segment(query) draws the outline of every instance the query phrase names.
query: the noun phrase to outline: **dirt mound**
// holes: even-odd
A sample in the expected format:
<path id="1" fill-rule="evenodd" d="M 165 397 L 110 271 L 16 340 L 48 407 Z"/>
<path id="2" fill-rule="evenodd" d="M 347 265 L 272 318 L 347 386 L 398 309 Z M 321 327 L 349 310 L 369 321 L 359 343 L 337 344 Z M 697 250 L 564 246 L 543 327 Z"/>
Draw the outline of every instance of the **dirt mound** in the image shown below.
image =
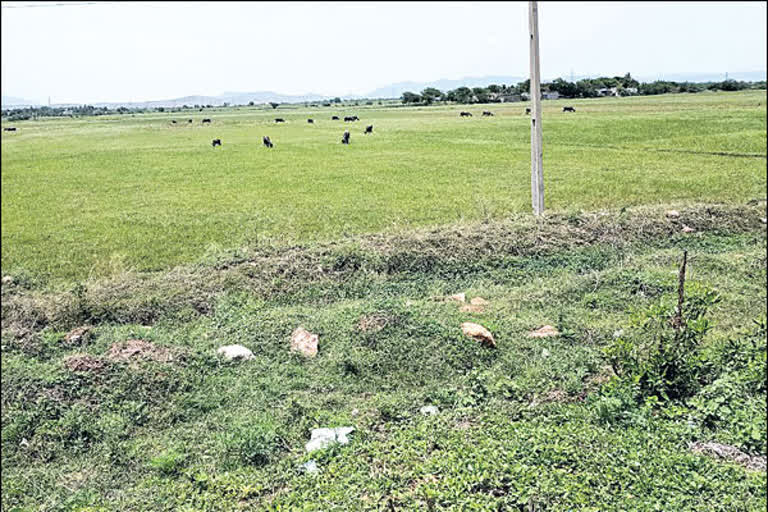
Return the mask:
<path id="1" fill-rule="evenodd" d="M 380 314 L 373 314 L 371 315 L 364 315 L 360 317 L 358 324 L 358 330 L 365 332 L 379 332 L 392 322 L 392 318 L 386 315 Z"/>
<path id="2" fill-rule="evenodd" d="M 77 354 L 65 358 L 64 363 L 68 370 L 78 372 L 98 372 L 104 369 L 107 363 L 103 359 L 84 354 Z"/>
<path id="3" fill-rule="evenodd" d="M 766 471 L 766 458 L 762 456 L 751 456 L 743 452 L 735 447 L 714 442 L 708 442 L 704 443 L 698 442 L 694 442 L 689 446 L 692 452 L 719 459 L 734 462 L 754 471 Z"/>
<path id="4" fill-rule="evenodd" d="M 174 356 L 169 349 L 156 346 L 150 342 L 137 339 L 132 339 L 124 342 L 114 343 L 107 352 L 106 357 L 108 360 L 116 362 L 128 362 L 140 360 L 150 360 L 158 362 L 173 362 Z"/>
<path id="5" fill-rule="evenodd" d="M 92 326 L 88 325 L 78 327 L 70 331 L 65 337 L 65 344 L 71 346 L 80 345 L 86 343 L 91 336 L 91 332 Z"/>

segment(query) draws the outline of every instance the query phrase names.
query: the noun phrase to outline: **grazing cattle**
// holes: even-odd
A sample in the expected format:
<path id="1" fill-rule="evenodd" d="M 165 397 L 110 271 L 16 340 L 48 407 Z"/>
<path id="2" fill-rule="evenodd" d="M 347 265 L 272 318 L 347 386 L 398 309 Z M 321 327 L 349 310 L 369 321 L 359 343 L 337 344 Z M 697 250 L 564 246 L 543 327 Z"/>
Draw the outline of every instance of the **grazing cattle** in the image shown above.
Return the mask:
<path id="1" fill-rule="evenodd" d="M 461 112 L 460 115 L 460 117 L 472 117 L 472 114 L 469 112 Z"/>
<path id="2" fill-rule="evenodd" d="M 207 118 L 202 120 L 202 123 L 211 123 L 211 119 Z"/>
<path id="3" fill-rule="evenodd" d="M 188 119 L 188 123 L 192 123 L 194 121 L 192 119 Z"/>
<path id="4" fill-rule="evenodd" d="M 337 116 L 332 116 L 331 120 L 339 120 L 339 117 Z"/>
<path id="5" fill-rule="evenodd" d="M 275 122 L 278 123 L 284 122 L 286 121 L 282 118 L 275 118 Z"/>
<path id="6" fill-rule="evenodd" d="M 176 120 L 172 120 L 171 122 L 172 124 L 176 124 L 178 122 Z"/>
<path id="7" fill-rule="evenodd" d="M 373 125 L 370 125 L 365 128 L 365 134 L 371 134 L 373 131 Z"/>
<path id="8" fill-rule="evenodd" d="M 564 106 L 562 111 L 565 112 L 576 112 L 575 108 L 571 106 Z"/>
<path id="9" fill-rule="evenodd" d="M 18 130 L 15 128 L 17 127 L 5 127 L 3 130 L 9 132 Z"/>
<path id="10" fill-rule="evenodd" d="M 482 115 L 485 116 L 494 116 L 494 114 L 492 112 L 488 111 L 483 111 Z"/>
<path id="11" fill-rule="evenodd" d="M 527 107 L 526 106 L 525 113 L 526 115 L 530 115 L 531 113 L 531 108 Z"/>
<path id="12" fill-rule="evenodd" d="M 220 139 L 213 139 L 212 142 L 212 147 L 221 146 L 222 144 Z"/>
<path id="13" fill-rule="evenodd" d="M 202 112 L 203 110 L 203 108 L 200 108 L 199 111 Z"/>
<path id="14" fill-rule="evenodd" d="M 343 134 L 342 139 L 342 144 L 349 144 L 350 140 L 350 135 L 349 131 L 345 131 Z"/>
<path id="15" fill-rule="evenodd" d="M 273 144 L 268 136 L 264 136 L 263 139 L 263 145 L 268 148 L 272 148 L 273 146 Z"/>
<path id="16" fill-rule="evenodd" d="M 313 118 L 312 120 L 311 118 L 307 120 L 308 124 L 314 124 Z"/>

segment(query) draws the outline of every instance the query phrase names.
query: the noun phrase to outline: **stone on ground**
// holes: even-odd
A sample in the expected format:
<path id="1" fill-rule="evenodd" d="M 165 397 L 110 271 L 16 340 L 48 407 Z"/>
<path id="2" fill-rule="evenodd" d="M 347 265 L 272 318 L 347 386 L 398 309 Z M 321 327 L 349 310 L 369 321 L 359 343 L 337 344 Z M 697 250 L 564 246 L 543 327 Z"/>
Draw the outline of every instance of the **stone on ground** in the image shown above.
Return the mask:
<path id="1" fill-rule="evenodd" d="M 307 357 L 315 357 L 318 352 L 318 342 L 319 338 L 318 335 L 312 333 L 301 327 L 296 328 L 291 335 L 291 350 L 297 352 L 298 352 Z"/>
<path id="2" fill-rule="evenodd" d="M 670 210 L 666 212 L 666 216 L 670 218 L 678 218 L 681 216 L 680 215 L 679 211 L 675 210 Z"/>
<path id="3" fill-rule="evenodd" d="M 65 342 L 69 345 L 73 345 L 80 344 L 86 340 L 92 328 L 89 324 L 84 326 L 78 327 L 71 330 L 65 337 Z"/>
<path id="4" fill-rule="evenodd" d="M 459 293 L 452 295 L 447 298 L 448 301 L 452 301 L 460 303 L 462 303 L 466 302 L 466 297 L 465 293 Z"/>
<path id="5" fill-rule="evenodd" d="M 484 306 L 490 304 L 490 302 L 481 297 L 475 297 L 471 299 L 470 303 L 471 305 L 480 306 Z"/>
<path id="6" fill-rule="evenodd" d="M 220 347 L 217 351 L 217 354 L 224 356 L 225 359 L 230 360 L 248 360 L 254 358 L 254 355 L 251 350 L 241 345 L 234 344 L 236 345 L 229 345 Z"/>
<path id="7" fill-rule="evenodd" d="M 428 406 L 424 406 L 419 409 L 420 413 L 427 416 L 436 415 L 439 413 L 439 409 L 435 406 L 434 405 L 430 405 Z"/>
<path id="8" fill-rule="evenodd" d="M 308 474 L 315 474 L 320 472 L 320 469 L 317 464 L 315 460 L 310 460 L 300 466 L 300 469 Z"/>
<path id="9" fill-rule="evenodd" d="M 335 428 L 319 428 L 311 430 L 311 438 L 305 447 L 307 452 L 310 453 L 316 450 L 322 449 L 337 443 L 344 445 L 350 441 L 347 436 L 355 430 L 354 427 L 337 427 Z"/>
<path id="10" fill-rule="evenodd" d="M 690 233 L 695 232 L 695 229 L 690 227 L 686 225 L 683 225 L 682 230 L 683 233 Z"/>
<path id="11" fill-rule="evenodd" d="M 496 345 L 493 335 L 484 327 L 478 324 L 470 322 L 461 323 L 462 332 L 467 336 L 471 337 L 480 342 L 484 345 L 492 347 L 495 347 Z"/>
<path id="12" fill-rule="evenodd" d="M 554 337 L 560 334 L 558 330 L 554 327 L 549 325 L 544 325 L 544 326 L 534 331 L 530 332 L 528 336 L 533 338 L 537 338 Z"/>

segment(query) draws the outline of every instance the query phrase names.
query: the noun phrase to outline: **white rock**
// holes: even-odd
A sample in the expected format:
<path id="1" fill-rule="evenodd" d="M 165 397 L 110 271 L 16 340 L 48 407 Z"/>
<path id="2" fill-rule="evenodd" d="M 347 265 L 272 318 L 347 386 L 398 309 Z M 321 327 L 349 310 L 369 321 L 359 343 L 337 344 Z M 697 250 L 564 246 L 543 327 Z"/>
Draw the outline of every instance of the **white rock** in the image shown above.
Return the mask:
<path id="1" fill-rule="evenodd" d="M 316 474 L 320 472 L 320 468 L 317 465 L 317 464 L 314 460 L 310 460 L 300 466 L 300 469 L 309 474 Z"/>
<path id="2" fill-rule="evenodd" d="M 551 354 L 549 350 L 545 348 L 542 350 L 542 354 L 541 354 L 543 358 L 548 358 Z"/>
<path id="3" fill-rule="evenodd" d="M 624 330 L 623 329 L 619 329 L 615 331 L 614 330 L 613 337 L 615 339 L 620 337 L 624 334 Z"/>
<path id="4" fill-rule="evenodd" d="M 229 345 L 220 347 L 217 351 L 218 355 L 222 355 L 228 360 L 232 360 L 239 359 L 246 360 L 253 359 L 254 355 L 251 350 L 241 345 Z"/>
<path id="5" fill-rule="evenodd" d="M 436 415 L 439 413 L 439 409 L 436 406 L 432 405 L 428 405 L 430 406 L 425 406 L 421 407 L 419 411 L 423 415 Z"/>
<path id="6" fill-rule="evenodd" d="M 344 445 L 349 442 L 347 435 L 354 431 L 354 427 L 339 427 L 335 428 L 323 428 L 313 429 L 311 432 L 311 438 L 305 447 L 308 453 L 312 452 L 316 450 L 325 448 L 336 443 Z"/>

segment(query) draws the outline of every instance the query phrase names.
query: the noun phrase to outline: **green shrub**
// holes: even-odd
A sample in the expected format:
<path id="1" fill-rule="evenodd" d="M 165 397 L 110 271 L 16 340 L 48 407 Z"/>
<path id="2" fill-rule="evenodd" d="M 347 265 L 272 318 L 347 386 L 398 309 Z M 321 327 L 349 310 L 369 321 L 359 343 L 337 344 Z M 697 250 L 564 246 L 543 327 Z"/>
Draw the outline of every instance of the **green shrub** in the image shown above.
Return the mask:
<path id="1" fill-rule="evenodd" d="M 680 327 L 676 328 L 674 324 L 676 306 L 663 300 L 634 315 L 627 334 L 618 337 L 604 350 L 617 376 L 622 380 L 637 385 L 640 398 L 655 396 L 664 401 L 683 399 L 693 396 L 700 387 L 705 368 L 702 359 L 701 342 L 712 327 L 706 315 L 708 308 L 720 301 L 719 296 L 713 291 L 695 286 L 683 302 Z"/>
<path id="2" fill-rule="evenodd" d="M 182 453 L 174 448 L 172 448 L 150 459 L 149 463 L 150 467 L 166 475 L 172 475 L 177 473 L 182 466 L 186 457 L 184 453 Z"/>
<path id="3" fill-rule="evenodd" d="M 277 432 L 276 426 L 271 419 L 265 418 L 254 419 L 250 418 L 233 424 L 223 437 L 224 449 L 227 457 L 232 463 L 246 465 L 263 466 L 269 463 L 281 446 L 281 439 Z"/>

